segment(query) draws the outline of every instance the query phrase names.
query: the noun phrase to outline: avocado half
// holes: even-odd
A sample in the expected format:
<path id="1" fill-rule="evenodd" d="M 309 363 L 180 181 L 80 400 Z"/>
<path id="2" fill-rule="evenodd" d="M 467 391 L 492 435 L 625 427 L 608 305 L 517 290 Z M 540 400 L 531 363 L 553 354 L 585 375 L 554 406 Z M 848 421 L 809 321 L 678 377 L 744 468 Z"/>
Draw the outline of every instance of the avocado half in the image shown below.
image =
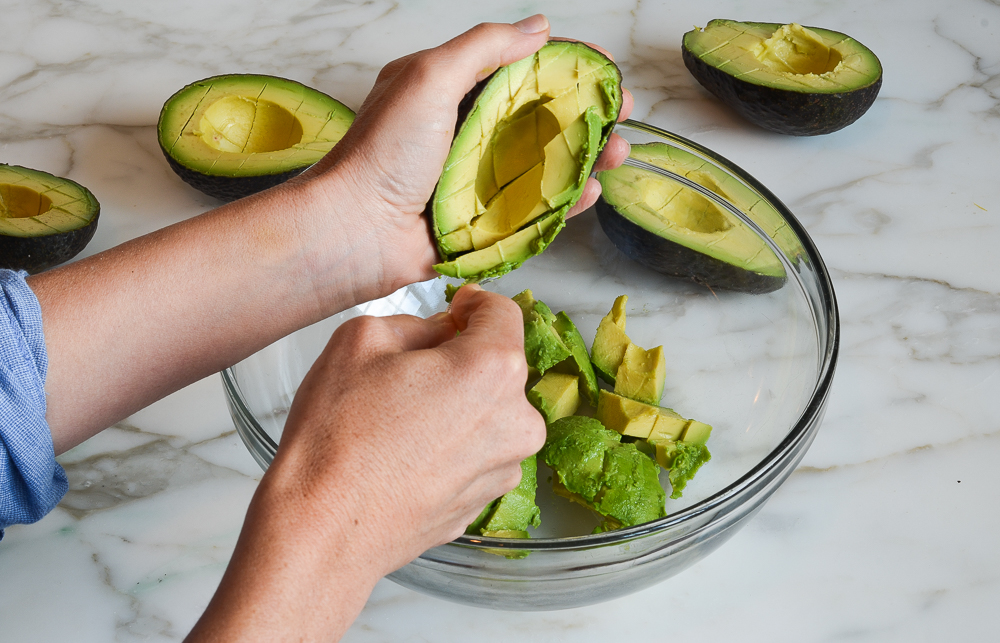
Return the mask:
<path id="1" fill-rule="evenodd" d="M 496 71 L 468 95 L 460 112 L 456 134 L 431 203 L 432 228 L 443 263 L 434 266 L 439 273 L 472 282 L 503 275 L 544 250 L 564 225 L 566 212 L 580 199 L 586 181 L 599 154 L 614 128 L 622 104 L 621 73 L 612 61 L 599 52 L 579 42 L 551 41 L 531 56 Z"/>
<path id="2" fill-rule="evenodd" d="M 710 288 L 760 293 L 776 290 L 784 284 L 786 273 L 781 261 L 767 243 L 752 228 L 705 196 L 668 178 L 643 169 L 624 165 L 618 168 L 597 173 L 603 190 L 595 208 L 601 227 L 610 239 L 627 257 L 663 274 L 688 279 Z M 795 248 L 795 239 L 773 207 L 748 187 L 716 166 L 689 152 L 661 143 L 632 145 L 630 157 L 672 171 L 701 185 L 755 216 L 755 220 L 781 247 Z"/>
<path id="3" fill-rule="evenodd" d="M 867 47 L 846 35 L 835 31 L 791 24 L 741 22 L 717 19 L 709 22 L 705 29 L 696 29 L 685 34 L 682 47 L 683 59 L 690 72 L 702 85 L 752 123 L 779 133 L 803 136 L 826 134 L 842 129 L 862 116 L 874 102 L 882 83 L 882 68 L 879 60 Z"/>
<path id="4" fill-rule="evenodd" d="M 171 168 L 187 183 L 206 194 L 222 200 L 231 201 L 277 185 L 297 175 L 318 161 L 340 141 L 355 117 L 354 112 L 332 97 L 294 81 L 266 75 L 233 74 L 212 77 L 187 85 L 169 98 L 163 106 L 158 123 L 159 144 Z"/>
<path id="5" fill-rule="evenodd" d="M 0 268 L 16 269 L 36 273 L 66 261 L 78 254 L 91 240 L 96 230 L 100 211 L 99 203 L 91 192 L 76 182 L 44 172 L 17 166 L 0 165 Z"/>

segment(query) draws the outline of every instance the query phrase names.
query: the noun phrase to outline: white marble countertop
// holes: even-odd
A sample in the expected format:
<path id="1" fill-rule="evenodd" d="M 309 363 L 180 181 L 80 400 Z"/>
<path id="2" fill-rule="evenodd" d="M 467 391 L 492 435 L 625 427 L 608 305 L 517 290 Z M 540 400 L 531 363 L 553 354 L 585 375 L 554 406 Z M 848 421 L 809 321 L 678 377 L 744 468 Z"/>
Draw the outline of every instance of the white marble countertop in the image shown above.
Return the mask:
<path id="1" fill-rule="evenodd" d="M 155 125 L 162 102 L 185 83 L 222 72 L 262 72 L 301 80 L 357 108 L 384 62 L 417 49 L 435 45 L 481 20 L 512 21 L 539 10 L 548 13 L 554 33 L 600 43 L 615 54 L 636 100 L 634 117 L 687 136 L 719 152 L 752 173 L 784 201 L 810 232 L 833 274 L 842 317 L 842 353 L 825 423 L 804 462 L 749 525 L 709 558 L 660 585 L 598 607 L 542 613 L 496 613 L 452 604 L 381 581 L 345 641 L 573 640 L 580 642 L 636 638 L 721 641 L 995 641 L 1000 597 L 1000 510 L 1000 221 L 1000 6 L 991 0 L 844 2 L 761 0 L 755 3 L 560 0 L 549 2 L 183 0 L 4 1 L 0 62 L 0 160 L 67 176 L 89 187 L 102 203 L 102 221 L 86 255 L 201 212 L 216 204 L 178 181 L 156 147 Z M 36 525 L 11 527 L 0 546 L 0 639 L 7 641 L 181 641 L 209 599 L 227 562 L 260 471 L 235 434 L 216 376 L 162 400 L 60 458 L 74 485 L 58 509 Z M 815 25 L 849 33 L 878 53 L 886 71 L 879 100 L 860 122 L 824 137 L 788 138 L 753 128 L 707 94 L 685 70 L 678 48 L 682 33 L 715 17 Z"/>

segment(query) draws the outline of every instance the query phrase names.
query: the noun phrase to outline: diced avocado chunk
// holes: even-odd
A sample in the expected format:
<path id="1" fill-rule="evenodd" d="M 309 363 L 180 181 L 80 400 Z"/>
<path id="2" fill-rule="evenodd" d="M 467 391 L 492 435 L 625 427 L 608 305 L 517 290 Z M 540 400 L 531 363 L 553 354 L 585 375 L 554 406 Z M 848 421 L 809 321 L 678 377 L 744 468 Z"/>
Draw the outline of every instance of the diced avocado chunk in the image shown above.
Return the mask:
<path id="1" fill-rule="evenodd" d="M 628 299 L 627 295 L 622 295 L 616 298 L 611 310 L 599 323 L 591 349 L 591 361 L 597 375 L 611 386 L 615 384 L 617 371 L 624 357 L 626 349 L 631 342 L 625 333 L 626 321 L 625 305 Z"/>
<path id="2" fill-rule="evenodd" d="M 596 417 L 604 426 L 624 436 L 628 436 L 647 439 L 652 431 L 659 415 L 657 407 L 623 397 L 602 389 L 599 396 Z"/>
<path id="3" fill-rule="evenodd" d="M 656 460 L 660 465 L 669 470 L 668 476 L 672 490 L 670 497 L 674 499 L 680 498 L 687 483 L 692 479 L 703 464 L 711 459 L 711 454 L 705 444 L 681 442 L 663 440 L 653 442 L 656 449 Z"/>
<path id="4" fill-rule="evenodd" d="M 712 430 L 710 425 L 694 420 L 690 420 L 684 431 L 680 439 L 685 443 L 694 444 L 705 444 L 709 438 Z"/>
<path id="5" fill-rule="evenodd" d="M 534 501 L 537 487 L 537 456 L 533 455 L 521 462 L 521 480 L 517 487 L 490 503 L 473 523 L 467 528 L 466 533 L 509 538 L 528 538 L 528 526 L 538 527 L 540 523 L 540 511 Z"/>
<path id="6" fill-rule="evenodd" d="M 676 441 L 681 440 L 689 426 L 696 424 L 702 427 L 707 427 L 707 433 L 703 433 L 704 429 L 697 429 L 690 434 L 697 439 L 703 437 L 706 441 L 711 431 L 711 427 L 703 423 L 684 418 L 671 409 L 647 404 L 617 394 L 601 390 L 596 417 L 608 428 L 616 431 L 624 436 L 629 436 L 651 441 L 658 440 L 667 440 Z"/>
<path id="7" fill-rule="evenodd" d="M 550 371 L 543 376 L 527 393 L 527 399 L 542 414 L 547 424 L 576 413 L 581 401 L 579 390 L 578 376 Z"/>
<path id="8" fill-rule="evenodd" d="M 621 436 L 605 427 L 596 419 L 576 416 L 561 419 L 550 425 L 547 443 L 541 452 L 543 459 L 554 471 L 553 489 L 556 493 L 588 507 L 605 518 L 597 531 L 633 526 L 664 517 L 665 493 L 659 482 L 657 464 L 636 449 L 635 445 L 621 443 Z"/>
<path id="9" fill-rule="evenodd" d="M 554 368 L 579 376 L 580 394 L 593 406 L 597 405 L 599 387 L 585 343 L 576 326 L 565 312 L 559 312 L 556 316 L 553 326 L 565 345 L 571 351 L 571 357 Z"/>
<path id="10" fill-rule="evenodd" d="M 642 402 L 653 405 L 659 405 L 664 389 L 666 370 L 666 362 L 661 345 L 647 351 L 633 343 L 627 347 L 621 364 L 618 369 L 615 384 L 615 393 Z"/>
<path id="11" fill-rule="evenodd" d="M 699 421 L 686 419 L 671 409 L 650 405 L 601 390 L 596 418 L 608 428 L 616 431 L 622 435 L 640 438 L 636 444 L 640 451 L 647 452 L 644 442 L 655 450 L 651 455 L 659 465 L 668 470 L 672 488 L 671 498 L 679 498 L 687 483 L 711 456 L 705 444 L 710 436 L 712 427 Z"/>
<path id="12" fill-rule="evenodd" d="M 648 438 L 650 441 L 657 440 L 680 440 L 685 430 L 693 420 L 689 420 L 682 417 L 671 409 L 659 407 L 657 419 L 651 432 Z"/>
<path id="13" fill-rule="evenodd" d="M 540 375 L 544 375 L 548 369 L 569 357 L 572 353 L 566 346 L 553 326 L 556 317 L 545 304 L 534 299 L 531 290 L 525 290 L 512 298 L 521 307 L 524 323 L 524 343 L 526 359 L 529 367 L 536 368 Z"/>

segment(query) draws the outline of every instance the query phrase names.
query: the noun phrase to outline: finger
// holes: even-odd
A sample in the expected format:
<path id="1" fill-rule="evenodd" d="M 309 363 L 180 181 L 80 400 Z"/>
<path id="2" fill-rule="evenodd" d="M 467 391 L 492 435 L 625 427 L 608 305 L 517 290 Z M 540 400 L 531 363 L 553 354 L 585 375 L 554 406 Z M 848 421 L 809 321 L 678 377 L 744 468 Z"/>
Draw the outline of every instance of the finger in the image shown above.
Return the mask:
<path id="1" fill-rule="evenodd" d="M 384 323 L 390 339 L 387 344 L 397 351 L 411 351 L 432 348 L 455 337 L 457 330 L 451 315 L 447 313 L 440 313 L 427 319 L 417 317 L 409 315 L 399 315 L 381 318 Z"/>
<path id="2" fill-rule="evenodd" d="M 500 67 L 522 59 L 538 51 L 547 41 L 549 25 L 547 19 L 540 14 L 513 24 L 483 23 L 436 48 L 422 52 L 410 62 L 421 61 L 429 78 L 427 84 L 456 103 L 481 80 Z"/>
<path id="3" fill-rule="evenodd" d="M 379 73 L 373 91 L 378 88 L 392 81 L 418 53 L 411 53 L 395 60 L 391 61 L 385 65 Z"/>
<path id="4" fill-rule="evenodd" d="M 577 215 L 594 205 L 601 192 L 601 184 L 595 179 L 589 177 L 585 185 L 583 193 L 580 199 L 567 213 L 567 219 Z"/>
<path id="5" fill-rule="evenodd" d="M 466 339 L 479 340 L 484 338 L 498 346 L 505 347 L 512 344 L 523 347 L 523 318 L 519 307 L 509 297 L 486 291 L 474 283 L 461 287 L 452 300 L 451 313 L 455 326 L 462 332 L 457 339 Z"/>
<path id="6" fill-rule="evenodd" d="M 622 104 L 618 117 L 618 123 L 630 117 L 632 111 L 634 107 L 634 98 L 630 91 L 624 88 L 622 88 L 623 97 Z"/>
<path id="7" fill-rule="evenodd" d="M 360 316 L 347 321 L 335 330 L 325 352 L 331 355 L 325 359 L 364 363 L 381 355 L 435 347 L 454 337 L 457 331 L 450 315 L 438 315 L 426 320 L 408 315 L 398 315 L 389 317 Z"/>
<path id="8" fill-rule="evenodd" d="M 612 134 L 594 165 L 594 171 L 601 171 L 613 169 L 622 165 L 630 152 L 630 144 L 617 134 Z"/>

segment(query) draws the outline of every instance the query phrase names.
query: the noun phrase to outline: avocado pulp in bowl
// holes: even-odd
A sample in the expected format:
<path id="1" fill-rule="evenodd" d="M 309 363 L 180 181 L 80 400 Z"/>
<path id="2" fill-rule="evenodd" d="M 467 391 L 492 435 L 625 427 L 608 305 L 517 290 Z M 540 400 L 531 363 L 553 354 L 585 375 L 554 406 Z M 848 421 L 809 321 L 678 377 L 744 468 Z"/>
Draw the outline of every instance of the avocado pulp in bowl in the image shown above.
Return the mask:
<path id="1" fill-rule="evenodd" d="M 682 497 L 665 499 L 666 516 L 634 527 L 594 534 L 601 517 L 553 493 L 552 473 L 539 458 L 537 503 L 541 510 L 541 525 L 529 529 L 529 540 L 466 535 L 428 551 L 389 577 L 405 586 L 450 600 L 494 609 L 543 610 L 575 607 L 609 600 L 644 588 L 677 574 L 713 551 L 745 524 L 799 463 L 819 428 L 837 359 L 839 326 L 834 290 L 822 260 L 805 231 L 780 201 L 750 176 L 715 153 L 682 138 L 641 123 L 626 121 L 615 129 L 635 147 L 651 143 L 667 145 L 700 158 L 741 187 L 737 192 L 766 207 L 731 202 L 745 217 L 744 226 L 769 240 L 764 245 L 779 258 L 785 275 L 776 288 L 756 293 L 711 288 L 692 280 L 666 275 L 631 259 L 607 237 L 593 209 L 576 216 L 542 254 L 484 287 L 512 297 L 528 288 L 554 310 L 566 311 L 589 347 L 599 323 L 619 295 L 627 294 L 628 336 L 637 344 L 648 347 L 662 345 L 666 364 L 666 388 L 661 404 L 714 426 L 709 444 L 713 457 L 684 488 Z M 278 448 L 285 417 L 298 385 L 338 324 L 358 315 L 412 314 L 425 317 L 445 309 L 445 278 L 411 285 L 385 298 L 369 302 L 286 337 L 222 373 L 226 394 L 236 428 L 256 460 L 266 469 Z M 648 163 L 649 178 L 670 178 Z M 669 484 L 665 470 L 659 477 L 665 489 Z"/>

